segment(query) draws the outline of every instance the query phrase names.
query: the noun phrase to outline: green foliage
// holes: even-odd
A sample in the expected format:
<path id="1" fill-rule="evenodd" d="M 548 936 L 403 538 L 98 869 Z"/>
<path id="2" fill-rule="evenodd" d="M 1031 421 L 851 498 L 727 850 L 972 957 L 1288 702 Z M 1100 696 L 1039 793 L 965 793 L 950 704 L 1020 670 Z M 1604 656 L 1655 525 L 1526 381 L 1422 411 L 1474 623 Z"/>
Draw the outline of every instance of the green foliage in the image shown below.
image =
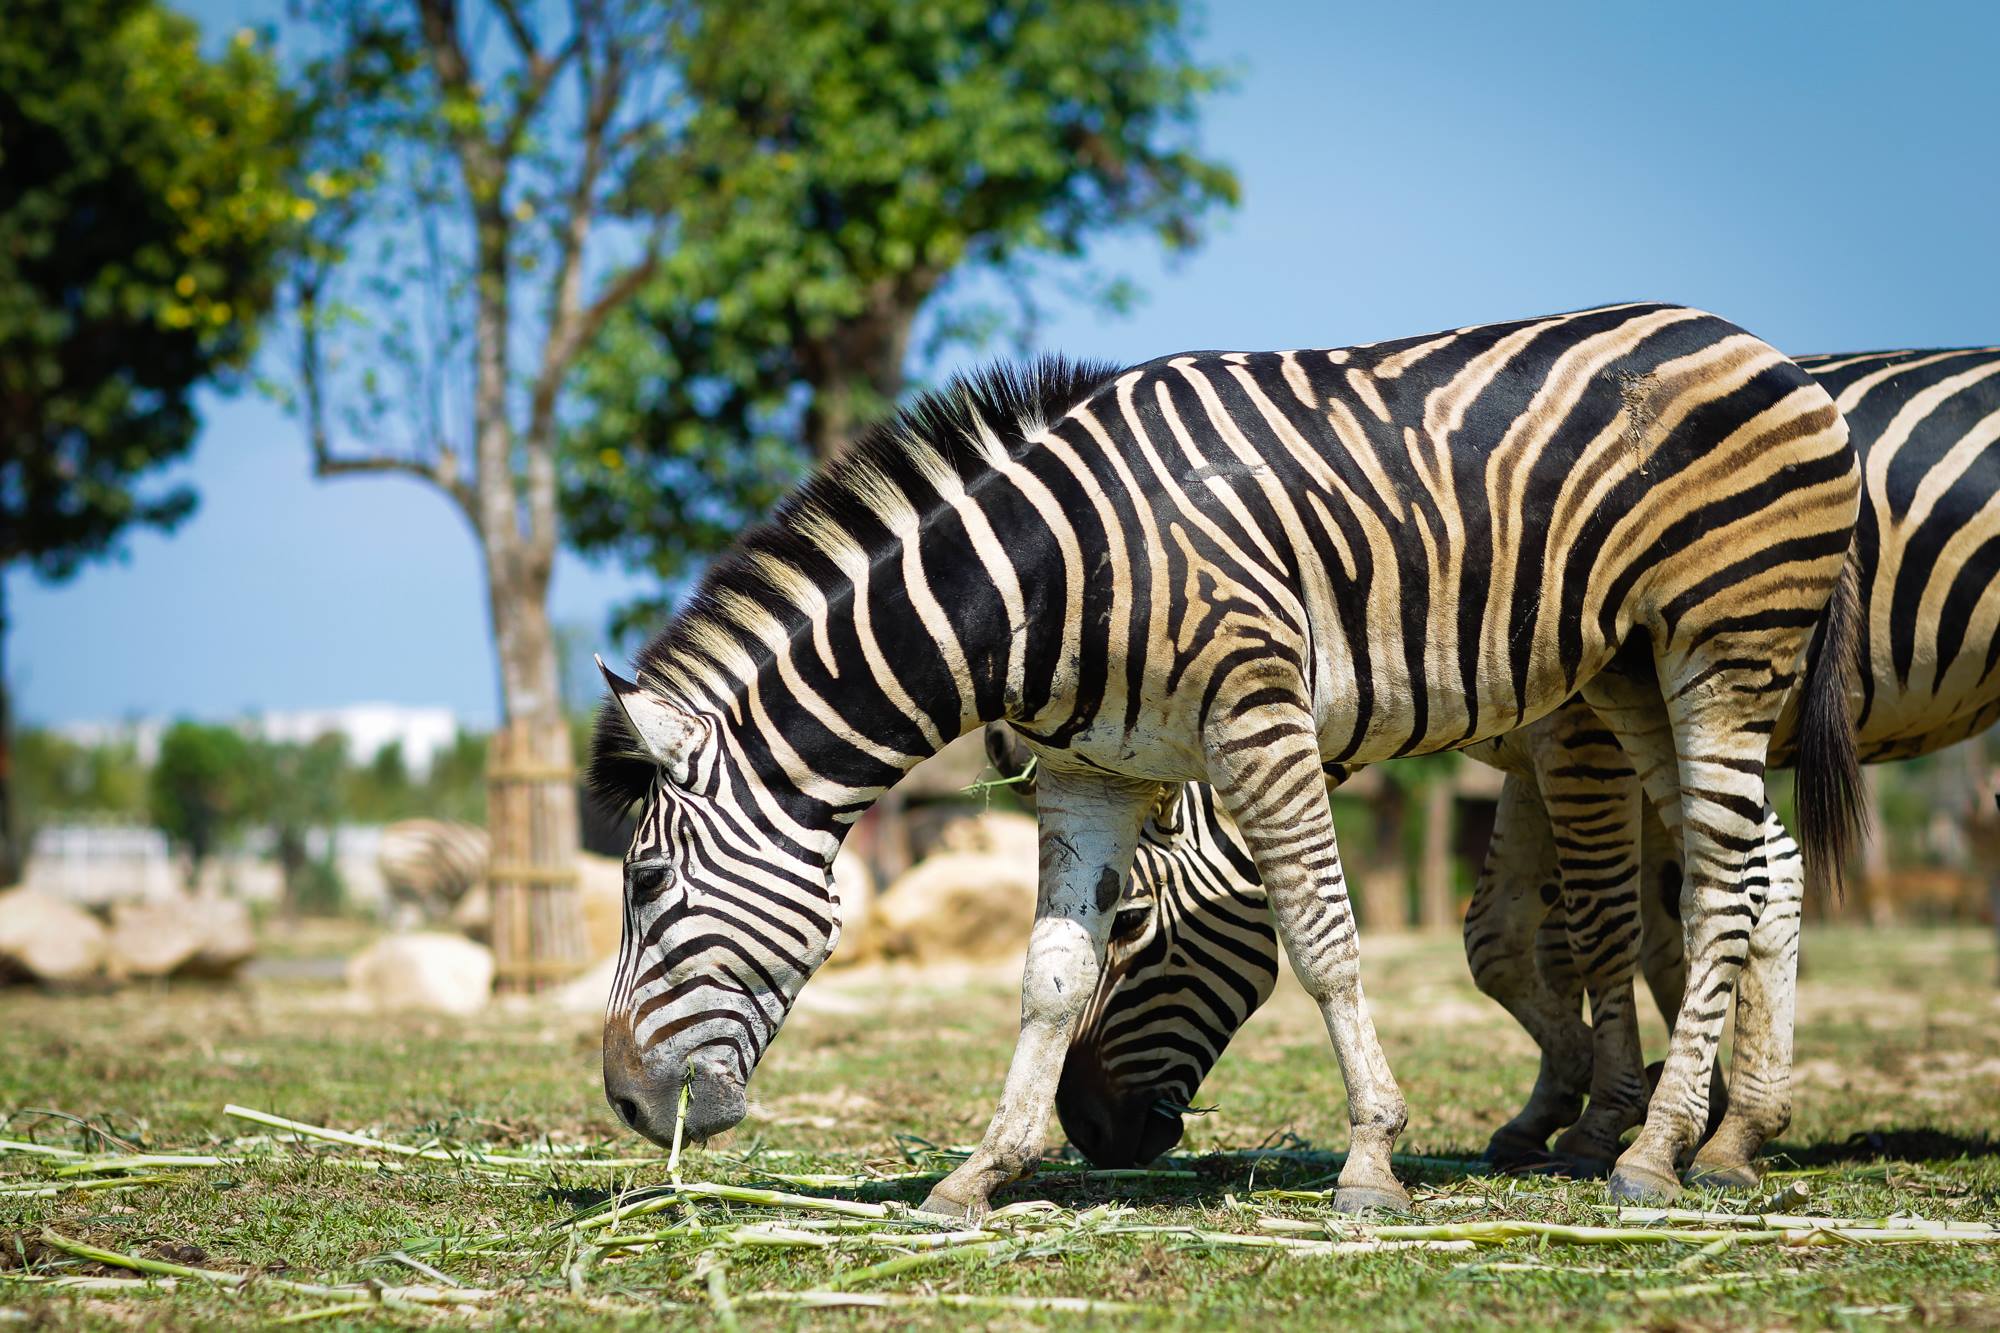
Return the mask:
<path id="1" fill-rule="evenodd" d="M 144 818 L 148 807 L 146 773 L 130 743 L 83 745 L 49 730 L 27 729 L 14 736 L 13 773 L 24 828 L 30 840 L 37 826 L 62 817 Z"/>
<path id="2" fill-rule="evenodd" d="M 339 800 L 339 819 L 362 823 L 385 823 L 416 817 L 453 819 L 476 823 L 483 822 L 485 794 L 484 768 L 487 738 L 480 734 L 460 732 L 451 747 L 435 755 L 429 772 L 421 779 L 411 776 L 399 742 L 386 743 L 368 762 L 350 765 L 342 776 Z"/>
<path id="3" fill-rule="evenodd" d="M 190 392 L 196 385 L 242 366 L 252 351 L 256 321 L 273 297 L 275 260 L 305 209 L 286 188 L 295 118 L 268 56 L 243 37 L 212 61 L 199 54 L 195 24 L 145 0 L 18 0 L 0 31 L 0 566 L 27 559 L 44 577 L 66 578 L 81 561 L 104 554 L 130 524 L 172 526 L 191 512 L 194 496 L 183 487 L 141 491 L 136 479 L 187 451 L 197 425 Z"/>
<path id="4" fill-rule="evenodd" d="M 159 754 L 148 780 L 151 819 L 189 857 L 191 877 L 253 811 L 255 780 L 251 744 L 233 728 L 180 720 L 162 735 Z"/>
<path id="5" fill-rule="evenodd" d="M 308 835 L 314 830 L 331 830 L 342 817 L 342 781 L 347 766 L 344 738 L 328 734 L 308 743 L 256 741 L 250 745 L 245 774 L 245 816 L 268 828 L 284 881 L 287 902 L 297 911 L 330 912 L 339 907 L 341 887 L 332 865 L 331 844 L 317 862 L 308 853 Z"/>
<path id="6" fill-rule="evenodd" d="M 1196 106 L 1220 77 L 1189 59 L 1178 0 L 949 1 L 913 6 L 897 0 L 747 0 L 704 7 L 679 47 L 690 109 L 668 152 L 635 175 L 633 204 L 674 221 L 678 247 L 664 258 L 639 304 L 615 317 L 581 370 L 565 458 L 565 519 L 577 546 L 648 567 L 668 584 L 766 510 L 813 453 L 829 454 L 901 392 L 912 330 L 922 312 L 939 336 L 919 357 L 1005 329 L 1027 337 L 1037 314 L 1026 296 L 1012 312 L 981 305 L 963 279 L 982 274 L 1022 294 L 1037 267 L 1082 257 L 1093 240 L 1118 232 L 1150 234 L 1171 249 L 1192 244 L 1207 213 L 1236 199 L 1234 176 L 1193 149 Z M 1120 283 L 1097 281 L 1091 295 L 1114 308 L 1129 297 Z"/>

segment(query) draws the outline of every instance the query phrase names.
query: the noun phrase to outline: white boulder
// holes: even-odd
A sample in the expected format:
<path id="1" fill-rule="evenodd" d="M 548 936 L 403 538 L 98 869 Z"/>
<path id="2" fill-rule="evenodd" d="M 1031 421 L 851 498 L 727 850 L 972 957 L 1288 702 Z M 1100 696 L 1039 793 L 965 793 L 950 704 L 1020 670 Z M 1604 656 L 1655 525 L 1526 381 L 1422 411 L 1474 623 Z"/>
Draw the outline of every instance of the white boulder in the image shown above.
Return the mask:
<path id="1" fill-rule="evenodd" d="M 489 1002 L 494 974 L 492 950 L 461 936 L 442 932 L 416 932 L 387 937 L 373 944 L 349 961 L 346 979 L 353 995 L 367 1007 L 386 1012 L 425 1012 L 455 1015 L 473 1014 Z"/>
<path id="2" fill-rule="evenodd" d="M 106 957 L 106 930 L 90 913 L 62 899 L 30 889 L 16 888 L 0 892 L 0 979 L 24 979 L 50 983 L 70 983 L 88 980 L 100 972 Z"/>

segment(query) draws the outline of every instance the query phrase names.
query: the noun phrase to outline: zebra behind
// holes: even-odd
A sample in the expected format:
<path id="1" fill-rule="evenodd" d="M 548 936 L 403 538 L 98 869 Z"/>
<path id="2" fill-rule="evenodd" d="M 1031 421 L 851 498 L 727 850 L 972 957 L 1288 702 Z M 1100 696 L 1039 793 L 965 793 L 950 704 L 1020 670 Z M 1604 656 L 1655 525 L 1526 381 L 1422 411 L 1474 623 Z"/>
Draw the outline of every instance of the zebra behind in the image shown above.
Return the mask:
<path id="1" fill-rule="evenodd" d="M 1575 701 L 1527 730 L 1469 752 L 1508 771 L 1492 845 L 1467 914 L 1464 934 L 1475 980 L 1529 1028 L 1542 1048 L 1542 1069 L 1528 1106 L 1496 1134 L 1488 1152 L 1501 1165 L 1540 1157 L 1553 1130 L 1572 1125 L 1554 1149 L 1557 1162 L 1585 1172 L 1615 1153 L 1619 1135 L 1642 1114 L 1647 1086 L 1635 1039 L 1607 1038 L 1599 1017 L 1630 1015 L 1632 971 L 1643 972 L 1664 1014 L 1675 1015 L 1685 990 L 1678 847 L 1648 810 L 1636 848 L 1603 818 L 1608 787 L 1631 777 L 1631 763 L 1587 707 Z M 2000 349 L 1819 355 L 1798 362 L 1836 396 L 1863 460 L 1865 483 L 1855 560 L 1862 641 L 1854 696 L 1860 757 L 1874 763 L 1931 752 L 1987 729 L 2000 710 Z M 1229 856 L 1190 841 L 1173 854 L 1192 864 L 1153 888 L 1150 868 L 1139 873 L 1090 1016 L 1072 1049 L 1059 1108 L 1074 1140 L 1097 1162 L 1119 1166 L 1179 1138 L 1177 1105 L 1188 1101 L 1238 1025 L 1216 1024 L 1213 995 L 1266 997 L 1275 939 L 1247 962 L 1212 954 L 1193 966 L 1161 942 L 1206 920 L 1238 922 L 1257 891 L 1237 879 Z M 1750 1185 L 1756 1151 L 1789 1123 L 1792 996 L 1802 891 L 1797 847 L 1775 822 L 1766 829 L 1763 872 L 1749 877 L 1762 902 L 1751 939 L 1727 1111 L 1700 1155 L 1704 1184 Z M 1145 908 L 1172 889 L 1178 906 L 1155 921 Z M 1789 763 L 1792 739 L 1781 726 L 1772 758 Z M 1590 994 L 1593 1026 L 1580 1022 L 1579 996 Z M 1220 884 L 1207 898 L 1186 888 Z"/>
<path id="2" fill-rule="evenodd" d="M 1407 1206 L 1388 1159 L 1406 1115 L 1361 990 L 1358 946 L 1324 792 L 1326 773 L 1406 754 L 1460 748 L 1526 725 L 1582 688 L 1616 703 L 1634 748 L 1668 747 L 1685 761 L 1664 775 L 1693 892 L 1690 994 L 1728 994 L 1739 966 L 1746 854 L 1761 833 L 1768 735 L 1843 568 L 1859 488 L 1844 426 L 1823 390 L 1771 348 L 1720 319 L 1684 308 L 1646 303 L 1332 351 L 1185 354 L 1117 373 L 1057 366 L 979 377 L 922 400 L 813 481 L 706 577 L 690 607 L 641 653 L 638 683 L 615 678 L 593 765 L 601 791 L 645 806 L 629 855 L 626 932 L 606 1024 L 606 1092 L 628 1125 L 665 1141 L 684 1085 L 687 1133 L 706 1137 L 740 1120 L 749 1073 L 837 933 L 827 870 L 846 828 L 907 769 L 975 725 L 1006 719 L 1039 759 L 1041 891 L 1024 974 L 1022 1032 L 993 1122 L 973 1156 L 933 1191 L 926 1209 L 974 1217 L 1036 1157 L 1071 1031 L 1094 990 L 1111 917 L 1162 783 L 1209 781 L 1255 862 L 1295 970 L 1322 1010 L 1347 1086 L 1352 1143 L 1337 1202 L 1347 1209 Z M 1677 1096 L 1622 1160 L 1614 1189 L 1652 1194 L 1698 1128 Z M 1705 1080 L 1720 1022 L 1684 1015 L 1662 1088 Z M 1841 814 L 1829 805 L 1809 828 L 1831 839 Z M 1838 708 L 1814 743 L 1839 751 Z"/>
<path id="3" fill-rule="evenodd" d="M 489 837 L 484 827 L 455 821 L 420 818 L 397 821 L 383 828 L 375 860 L 393 904 L 414 911 L 422 922 L 443 921 L 474 887 L 485 880 L 489 855 Z"/>

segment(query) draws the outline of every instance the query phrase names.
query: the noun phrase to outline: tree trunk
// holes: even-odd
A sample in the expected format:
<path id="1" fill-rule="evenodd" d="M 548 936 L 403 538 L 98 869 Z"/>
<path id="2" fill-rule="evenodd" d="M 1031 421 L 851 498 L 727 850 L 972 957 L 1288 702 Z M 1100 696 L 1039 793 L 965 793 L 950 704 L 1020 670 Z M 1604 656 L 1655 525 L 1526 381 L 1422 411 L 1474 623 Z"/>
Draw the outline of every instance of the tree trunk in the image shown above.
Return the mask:
<path id="1" fill-rule="evenodd" d="M 1401 932 L 1409 928 L 1407 867 L 1403 859 L 1403 834 L 1407 811 L 1407 796 L 1399 786 L 1384 778 L 1370 804 L 1374 818 L 1372 841 L 1360 881 L 1362 924 L 1371 935 Z"/>
<path id="2" fill-rule="evenodd" d="M 1893 924 L 1895 917 L 1892 886 L 1893 869 L 1888 841 L 1889 831 L 1880 816 L 1881 796 L 1880 769 L 1874 765 L 1862 769 L 1864 798 L 1874 835 L 1865 841 L 1863 848 L 1863 873 L 1852 883 L 1850 901 L 1869 925 L 1878 927 Z M 1855 915 L 1842 903 L 1842 915 Z"/>
<path id="3" fill-rule="evenodd" d="M 11 713 L 4 648 L 9 627 L 7 616 L 4 564 L 0 564 L 0 889 L 19 882 L 24 860 L 24 851 L 19 844 L 19 821 L 14 806 L 14 793 L 12 777 Z"/>
<path id="4" fill-rule="evenodd" d="M 503 717 L 488 752 L 489 881 L 497 984 L 507 990 L 533 990 L 569 979 L 589 963 L 576 875 L 579 823 L 569 729 L 561 707 L 555 641 L 547 613 L 548 568 L 542 561 L 519 559 L 518 548 L 506 542 L 497 551 L 488 535 L 490 605 L 500 670 Z"/>
<path id="5" fill-rule="evenodd" d="M 823 337 L 803 337 L 798 346 L 803 378 L 813 389 L 804 424 L 805 437 L 816 461 L 823 463 L 839 457 L 868 425 L 882 416 L 902 391 L 909 340 L 916 313 L 935 284 L 926 274 L 910 274 L 895 282 L 880 281 L 870 291 L 865 308 Z"/>

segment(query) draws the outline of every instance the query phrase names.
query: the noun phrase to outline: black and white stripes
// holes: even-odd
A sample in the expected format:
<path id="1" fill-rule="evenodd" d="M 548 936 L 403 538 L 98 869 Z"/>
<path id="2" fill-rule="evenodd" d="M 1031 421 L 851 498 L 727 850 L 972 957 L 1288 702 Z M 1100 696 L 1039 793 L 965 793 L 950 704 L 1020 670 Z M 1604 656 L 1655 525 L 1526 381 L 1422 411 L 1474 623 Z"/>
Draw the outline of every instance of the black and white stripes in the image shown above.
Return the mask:
<path id="1" fill-rule="evenodd" d="M 1336 351 L 1184 354 L 1118 373 L 1048 364 L 1024 374 L 991 373 L 922 400 L 818 479 L 706 579 L 692 606 L 640 655 L 638 683 L 613 680 L 619 711 L 600 735 L 597 771 L 610 798 L 648 803 L 631 855 L 627 945 L 607 1025 L 607 1088 L 630 1124 L 664 1139 L 683 1083 L 695 1134 L 733 1124 L 750 1070 L 837 930 L 826 871 L 846 827 L 907 768 L 971 726 L 1006 719 L 1041 758 L 1042 896 L 1024 980 L 1023 1038 L 987 1141 L 930 1203 L 967 1214 L 1030 1160 L 1070 1031 L 1093 990 L 1113 907 L 1163 783 L 1209 780 L 1261 873 L 1294 966 L 1322 1004 L 1347 1083 L 1357 1142 L 1343 1184 L 1350 1207 L 1401 1202 L 1386 1157 L 1404 1114 L 1360 991 L 1357 947 L 1322 787 L 1327 773 L 1398 756 L 1464 746 L 1530 723 L 1582 687 L 1617 695 L 1635 742 L 1678 748 L 1692 767 L 1661 773 L 1706 924 L 1693 991 L 1728 990 L 1740 959 L 1729 943 L 1744 858 L 1762 828 L 1762 765 L 1777 706 L 1841 571 L 1854 520 L 1857 469 L 1828 396 L 1784 357 L 1726 322 L 1679 306 L 1629 305 Z"/>

